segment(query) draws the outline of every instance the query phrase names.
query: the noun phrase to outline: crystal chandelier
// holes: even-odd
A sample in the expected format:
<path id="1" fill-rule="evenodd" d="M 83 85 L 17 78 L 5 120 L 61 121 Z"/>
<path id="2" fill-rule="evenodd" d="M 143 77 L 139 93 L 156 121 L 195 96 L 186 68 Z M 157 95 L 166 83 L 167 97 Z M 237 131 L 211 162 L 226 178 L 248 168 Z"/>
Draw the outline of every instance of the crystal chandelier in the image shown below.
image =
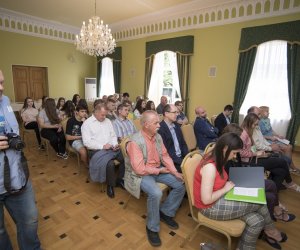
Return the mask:
<path id="1" fill-rule="evenodd" d="M 96 16 L 96 0 L 95 1 L 95 16 L 90 18 L 87 26 L 84 21 L 79 35 L 76 35 L 76 43 L 75 41 L 76 48 L 85 54 L 92 56 L 104 56 L 113 52 L 116 46 L 116 42 L 111 33 L 111 29 L 108 28 L 108 25 L 104 25 L 102 20 L 100 20 L 100 17 Z"/>

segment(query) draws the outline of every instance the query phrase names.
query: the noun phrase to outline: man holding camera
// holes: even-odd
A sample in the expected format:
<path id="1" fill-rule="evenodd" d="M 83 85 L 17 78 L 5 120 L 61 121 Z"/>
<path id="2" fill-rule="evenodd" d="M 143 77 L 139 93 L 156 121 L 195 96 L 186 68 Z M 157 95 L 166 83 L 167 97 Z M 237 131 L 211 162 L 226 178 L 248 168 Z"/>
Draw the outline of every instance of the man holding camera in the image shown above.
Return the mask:
<path id="1" fill-rule="evenodd" d="M 38 213 L 35 203 L 35 199 L 31 183 L 28 179 L 28 171 L 27 162 L 21 150 L 25 144 L 20 141 L 18 124 L 15 117 L 8 97 L 3 95 L 4 86 L 4 77 L 0 69 L 0 249 L 12 250 L 12 246 L 4 224 L 4 205 L 16 224 L 17 228 L 17 234 L 19 249 L 40 249 L 40 242 L 37 235 L 38 221 Z"/>

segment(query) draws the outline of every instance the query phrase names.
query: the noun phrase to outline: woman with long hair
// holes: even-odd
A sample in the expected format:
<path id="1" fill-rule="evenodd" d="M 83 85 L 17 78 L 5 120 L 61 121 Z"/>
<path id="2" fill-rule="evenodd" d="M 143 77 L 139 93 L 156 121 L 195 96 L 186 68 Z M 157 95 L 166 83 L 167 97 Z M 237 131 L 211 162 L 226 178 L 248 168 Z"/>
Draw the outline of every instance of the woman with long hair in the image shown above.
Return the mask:
<path id="1" fill-rule="evenodd" d="M 39 110 L 40 112 L 43 108 L 44 110 L 45 102 L 49 97 L 44 95 L 42 98 L 42 102 L 40 107 Z"/>
<path id="2" fill-rule="evenodd" d="M 273 157 L 264 151 L 260 150 L 257 151 L 254 145 L 253 138 L 252 138 L 254 130 L 258 126 L 259 122 L 259 117 L 254 113 L 249 113 L 245 118 L 241 126 L 243 131 L 240 137 L 243 141 L 243 148 L 241 151 L 241 160 L 246 163 L 250 165 L 254 165 L 263 166 L 265 170 L 269 170 L 271 174 L 270 177 L 275 183 L 277 187 L 278 191 L 284 189 L 289 188 L 298 192 L 300 192 L 300 186 L 293 182 L 289 171 L 289 167 L 287 163 L 283 158 L 277 157 Z M 285 181 L 285 184 L 282 183 Z"/>
<path id="3" fill-rule="evenodd" d="M 60 97 L 57 102 L 56 108 L 60 111 L 61 111 L 65 103 L 65 98 L 64 97 Z"/>
<path id="4" fill-rule="evenodd" d="M 144 99 L 139 99 L 136 104 L 135 109 L 134 108 L 133 112 L 136 118 L 140 118 L 142 115 L 142 114 L 145 110 L 146 103 Z"/>
<path id="5" fill-rule="evenodd" d="M 234 187 L 234 183 L 228 180 L 228 176 L 224 168 L 227 161 L 234 159 L 236 155 L 243 147 L 243 143 L 239 136 L 234 133 L 226 133 L 219 138 L 213 150 L 204 156 L 196 169 L 194 179 L 194 195 L 195 205 L 203 215 L 211 219 L 218 220 L 230 220 L 239 218 L 246 222 L 246 226 L 240 238 L 238 249 L 256 249 L 256 242 L 263 229 L 262 237 L 273 247 L 281 250 L 281 248 L 279 243 L 287 240 L 287 235 L 278 231 L 275 227 L 269 213 L 267 206 L 258 204 L 225 200 L 224 195 Z"/>
<path id="6" fill-rule="evenodd" d="M 68 154 L 66 152 L 66 141 L 59 116 L 59 112 L 56 108 L 55 104 L 55 100 L 51 98 L 48 98 L 45 103 L 45 107 L 44 109 L 40 111 L 38 119 L 39 125 L 41 129 L 41 136 L 49 141 L 51 145 L 56 152 L 58 157 L 60 157 L 64 159 L 68 159 Z"/>
<path id="7" fill-rule="evenodd" d="M 80 99 L 80 95 L 78 94 L 74 94 L 72 100 L 72 101 L 75 106 L 76 107 Z"/>
<path id="8" fill-rule="evenodd" d="M 145 110 L 154 110 L 155 112 L 156 108 L 155 110 L 155 105 L 153 101 L 150 100 L 146 103 Z"/>
<path id="9" fill-rule="evenodd" d="M 21 115 L 23 122 L 25 130 L 26 129 L 35 131 L 36 137 L 39 147 L 40 150 L 44 150 L 44 146 L 41 144 L 41 140 L 39 128 L 37 121 L 38 111 L 35 107 L 33 99 L 29 97 L 26 97 L 24 101 L 23 107 L 21 110 Z"/>
<path id="10" fill-rule="evenodd" d="M 66 102 L 63 107 L 60 111 L 59 117 L 60 115 L 61 120 L 65 120 L 63 119 L 68 118 L 74 117 L 75 113 L 75 107 L 74 103 L 70 100 L 66 101 Z"/>

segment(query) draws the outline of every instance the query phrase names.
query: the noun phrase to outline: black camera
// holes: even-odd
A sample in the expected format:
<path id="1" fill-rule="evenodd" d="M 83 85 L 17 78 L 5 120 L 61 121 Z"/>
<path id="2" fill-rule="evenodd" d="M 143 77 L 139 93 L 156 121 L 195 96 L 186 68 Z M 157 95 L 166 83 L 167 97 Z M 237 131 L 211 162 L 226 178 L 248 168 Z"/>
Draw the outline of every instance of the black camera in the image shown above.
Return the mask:
<path id="1" fill-rule="evenodd" d="M 5 135 L 8 139 L 8 142 L 9 148 L 14 149 L 20 151 L 25 147 L 25 143 L 21 140 L 21 138 L 18 134 L 14 133 L 8 133 Z"/>

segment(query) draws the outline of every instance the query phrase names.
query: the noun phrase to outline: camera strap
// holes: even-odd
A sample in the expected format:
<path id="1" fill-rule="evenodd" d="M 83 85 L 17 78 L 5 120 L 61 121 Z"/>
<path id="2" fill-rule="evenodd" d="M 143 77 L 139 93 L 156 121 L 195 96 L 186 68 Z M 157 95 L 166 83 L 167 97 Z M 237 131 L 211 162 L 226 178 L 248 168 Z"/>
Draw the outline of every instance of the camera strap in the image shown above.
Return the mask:
<path id="1" fill-rule="evenodd" d="M 27 184 L 29 176 L 29 171 L 26 156 L 25 158 L 24 152 L 21 152 L 20 164 L 21 164 L 26 180 L 24 185 L 21 189 L 17 190 L 11 190 L 11 183 L 10 170 L 9 161 L 5 150 L 4 153 L 4 186 L 7 192 L 10 193 L 15 193 L 19 192 L 25 188 Z"/>

